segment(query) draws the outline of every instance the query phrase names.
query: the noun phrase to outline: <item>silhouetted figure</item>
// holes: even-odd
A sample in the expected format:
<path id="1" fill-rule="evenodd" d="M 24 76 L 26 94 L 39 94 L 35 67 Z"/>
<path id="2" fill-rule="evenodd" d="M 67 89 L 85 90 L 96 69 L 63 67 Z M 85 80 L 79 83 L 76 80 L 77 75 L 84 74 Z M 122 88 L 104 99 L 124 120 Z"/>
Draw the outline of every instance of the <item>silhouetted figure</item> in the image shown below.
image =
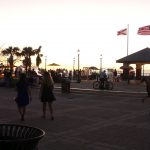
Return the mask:
<path id="1" fill-rule="evenodd" d="M 115 69 L 113 73 L 113 79 L 115 83 L 117 80 L 117 70 Z"/>
<path id="2" fill-rule="evenodd" d="M 31 94 L 31 92 L 27 81 L 26 78 L 26 74 L 22 73 L 21 72 L 19 79 L 19 80 L 16 85 L 17 89 L 17 94 L 16 101 L 18 108 L 18 110 L 21 116 L 21 121 L 24 121 L 24 117 L 26 112 L 26 106 L 30 103 L 28 102 L 32 99 Z"/>
<path id="3" fill-rule="evenodd" d="M 104 69 L 104 71 L 100 73 L 100 78 L 101 84 L 100 86 L 103 90 L 104 88 L 104 83 L 107 79 L 106 71 Z"/>
<path id="4" fill-rule="evenodd" d="M 46 118 L 46 107 L 48 102 L 48 104 L 51 117 L 51 120 L 54 120 L 53 111 L 52 103 L 55 99 L 56 101 L 56 99 L 53 93 L 54 86 L 54 82 L 50 74 L 46 71 L 45 71 L 43 75 L 43 79 L 41 84 L 40 95 L 41 101 L 43 104 L 43 116 L 41 117 Z"/>
<path id="5" fill-rule="evenodd" d="M 147 93 L 149 98 L 150 96 L 150 78 L 146 78 L 145 80 Z"/>

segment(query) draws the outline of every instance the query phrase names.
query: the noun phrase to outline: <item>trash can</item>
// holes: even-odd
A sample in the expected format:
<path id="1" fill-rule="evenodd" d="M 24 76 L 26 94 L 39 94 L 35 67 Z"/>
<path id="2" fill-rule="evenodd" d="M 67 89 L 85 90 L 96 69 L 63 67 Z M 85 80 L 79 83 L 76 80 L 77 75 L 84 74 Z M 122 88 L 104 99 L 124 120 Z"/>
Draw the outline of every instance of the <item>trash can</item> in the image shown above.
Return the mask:
<path id="1" fill-rule="evenodd" d="M 40 140 L 45 134 L 45 132 L 41 129 L 33 127 L 25 126 L 25 125 L 7 124 L 0 124 L 0 150 L 37 150 L 37 146 Z"/>
<path id="2" fill-rule="evenodd" d="M 70 93 L 70 79 L 68 78 L 62 78 L 61 83 L 61 87 L 62 93 Z"/>

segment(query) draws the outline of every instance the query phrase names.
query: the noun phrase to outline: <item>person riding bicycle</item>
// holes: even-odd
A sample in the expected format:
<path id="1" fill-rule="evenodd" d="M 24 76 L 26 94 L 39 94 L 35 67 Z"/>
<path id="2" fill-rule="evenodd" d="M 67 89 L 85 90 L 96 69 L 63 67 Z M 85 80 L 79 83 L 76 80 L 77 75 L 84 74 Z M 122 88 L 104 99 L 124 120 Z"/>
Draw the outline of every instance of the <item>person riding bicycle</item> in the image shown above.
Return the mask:
<path id="1" fill-rule="evenodd" d="M 104 71 L 100 73 L 100 79 L 101 83 L 100 86 L 103 90 L 104 88 L 104 83 L 107 79 L 106 71 L 104 69 Z"/>

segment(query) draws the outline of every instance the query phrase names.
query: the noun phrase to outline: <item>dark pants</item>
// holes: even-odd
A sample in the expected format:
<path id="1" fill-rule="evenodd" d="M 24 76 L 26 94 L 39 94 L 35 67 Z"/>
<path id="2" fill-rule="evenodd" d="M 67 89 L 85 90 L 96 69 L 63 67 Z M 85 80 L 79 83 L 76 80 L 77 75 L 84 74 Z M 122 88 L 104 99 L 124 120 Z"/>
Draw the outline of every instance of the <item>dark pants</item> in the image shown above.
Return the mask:
<path id="1" fill-rule="evenodd" d="M 150 86 L 148 85 L 146 86 L 147 90 L 148 97 L 150 97 Z"/>
<path id="2" fill-rule="evenodd" d="M 100 88 L 104 89 L 104 86 L 105 78 L 100 78 L 101 84 L 100 83 Z"/>

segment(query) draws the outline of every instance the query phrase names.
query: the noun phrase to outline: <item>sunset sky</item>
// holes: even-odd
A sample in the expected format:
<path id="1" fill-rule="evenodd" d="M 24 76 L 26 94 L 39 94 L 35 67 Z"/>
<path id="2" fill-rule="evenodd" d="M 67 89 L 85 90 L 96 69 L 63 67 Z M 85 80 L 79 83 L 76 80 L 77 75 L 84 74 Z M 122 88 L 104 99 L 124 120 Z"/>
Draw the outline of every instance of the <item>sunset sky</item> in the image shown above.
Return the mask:
<path id="1" fill-rule="evenodd" d="M 73 58 L 75 58 L 75 66 L 77 69 L 77 50 L 80 49 L 80 67 L 86 67 L 93 66 L 100 67 L 100 56 L 102 53 L 103 68 L 118 68 L 123 64 L 116 64 L 116 60 L 127 55 L 127 36 L 117 36 L 117 31 L 126 28 L 129 23 L 129 55 L 146 47 L 150 47 L 150 36 L 145 36 L 137 35 L 138 28 L 143 26 L 150 25 L 150 18 L 149 16 L 150 12 L 149 8 L 150 4 L 149 0 L 100 0 L 5 0 L 0 2 L 0 45 L 3 45 L 3 49 L 10 46 L 22 48 L 26 46 L 30 46 L 34 49 L 42 45 L 42 52 L 47 58 L 47 64 L 55 62 L 61 65 L 61 67 L 65 67 L 72 68 L 73 64 Z M 43 57 L 43 66 L 44 62 L 45 57 Z"/>

